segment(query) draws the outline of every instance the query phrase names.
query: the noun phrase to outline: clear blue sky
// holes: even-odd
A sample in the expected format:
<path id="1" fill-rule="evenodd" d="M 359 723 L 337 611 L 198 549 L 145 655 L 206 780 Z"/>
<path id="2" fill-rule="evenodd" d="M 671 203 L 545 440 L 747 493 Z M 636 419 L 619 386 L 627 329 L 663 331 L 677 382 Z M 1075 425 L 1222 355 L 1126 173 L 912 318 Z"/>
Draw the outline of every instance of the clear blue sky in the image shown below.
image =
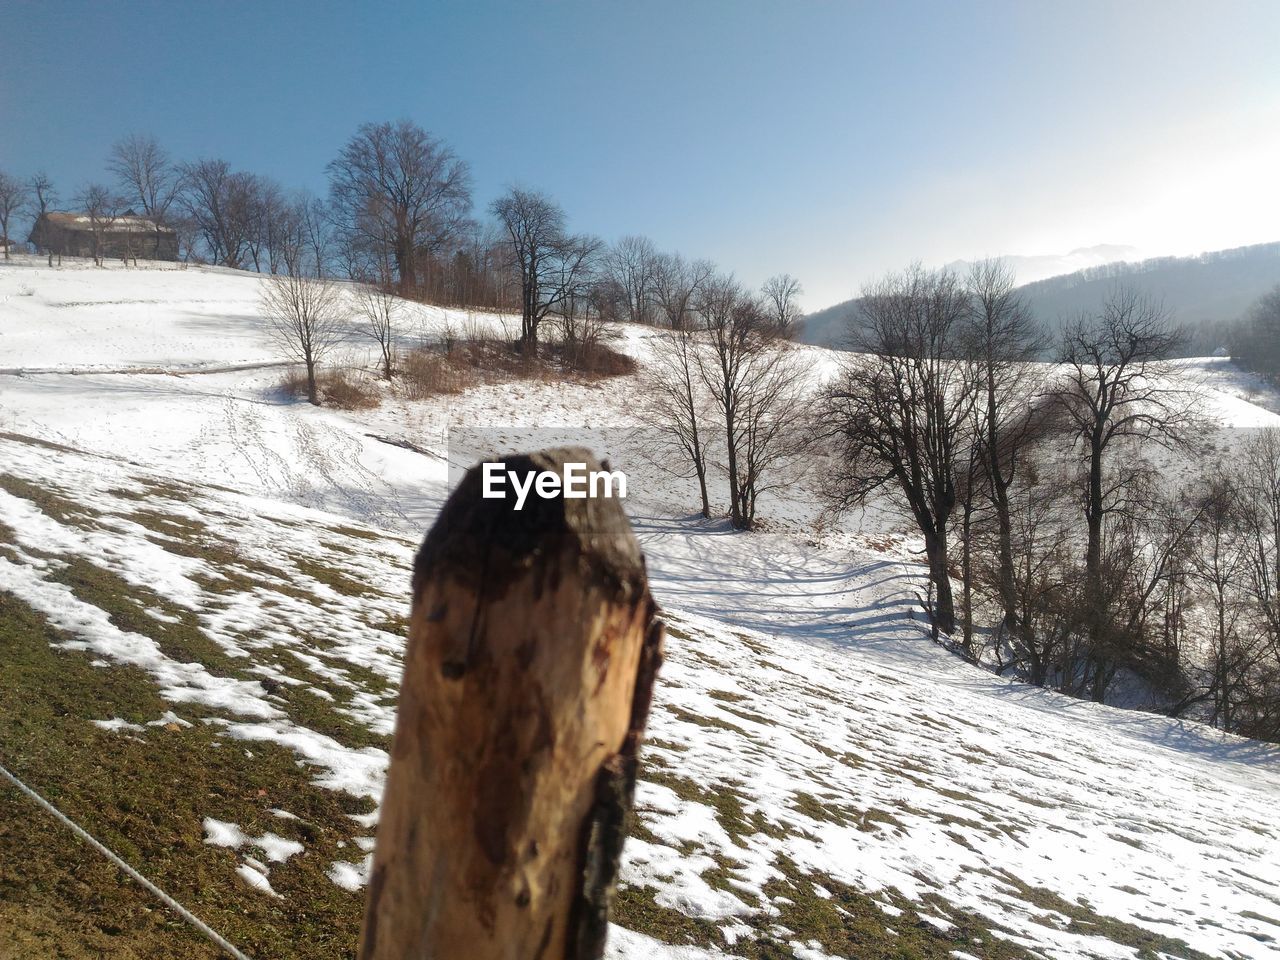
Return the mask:
<path id="1" fill-rule="evenodd" d="M 129 131 L 154 133 L 178 159 L 219 155 L 235 165 L 323 193 L 325 164 L 361 121 L 408 117 L 449 142 L 472 165 L 478 209 L 513 181 L 546 190 L 561 201 L 576 228 L 605 236 L 646 233 L 663 247 L 714 259 L 752 283 L 784 269 L 802 278 L 810 309 L 846 298 L 868 277 L 918 258 L 929 264 L 982 255 L 1051 253 L 1099 243 L 1131 244 L 1154 256 L 1280 239 L 1280 2 L 842 2 L 703 0 L 346 3 L 4 0 L 0 5 L 0 167 L 22 176 L 44 167 L 69 197 L 82 182 L 102 178 L 110 143 Z"/>

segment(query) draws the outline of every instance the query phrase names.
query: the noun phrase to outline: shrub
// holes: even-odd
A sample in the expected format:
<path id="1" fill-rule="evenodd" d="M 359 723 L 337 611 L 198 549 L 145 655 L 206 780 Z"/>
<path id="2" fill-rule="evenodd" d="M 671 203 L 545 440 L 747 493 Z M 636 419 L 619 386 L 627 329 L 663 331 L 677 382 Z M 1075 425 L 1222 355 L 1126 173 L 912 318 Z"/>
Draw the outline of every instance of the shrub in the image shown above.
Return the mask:
<path id="1" fill-rule="evenodd" d="M 579 351 L 576 362 L 572 364 L 572 368 L 590 376 L 599 377 L 626 376 L 636 373 L 638 365 L 634 358 L 600 342 L 596 342 Z"/>
<path id="2" fill-rule="evenodd" d="M 444 394 L 456 394 L 477 383 L 501 383 L 516 380 L 536 380 L 548 383 L 571 378 L 575 375 L 592 380 L 635 373 L 638 367 L 634 359 L 597 340 L 568 344 L 561 342 L 543 342 L 536 354 L 522 353 L 517 343 L 472 324 L 460 335 L 453 327 L 446 327 L 439 344 L 416 348 L 405 355 L 398 369 L 398 376 L 408 399 L 424 399 Z"/>
<path id="3" fill-rule="evenodd" d="M 307 381 L 305 370 L 299 366 L 290 366 L 276 388 L 287 398 L 294 399 L 304 399 L 307 395 Z"/>
<path id="4" fill-rule="evenodd" d="M 370 409 L 378 406 L 380 401 L 378 393 L 366 383 L 351 375 L 348 371 L 339 368 L 325 371 L 318 376 L 318 385 L 323 404 L 344 410 L 357 410 Z M 302 384 L 305 392 L 305 376 Z"/>
<path id="5" fill-rule="evenodd" d="M 427 348 L 420 348 L 406 353 L 399 367 L 399 377 L 409 399 L 426 399 L 437 395 L 461 392 L 469 382 L 459 358 L 461 351 L 455 350 L 450 356 Z"/>

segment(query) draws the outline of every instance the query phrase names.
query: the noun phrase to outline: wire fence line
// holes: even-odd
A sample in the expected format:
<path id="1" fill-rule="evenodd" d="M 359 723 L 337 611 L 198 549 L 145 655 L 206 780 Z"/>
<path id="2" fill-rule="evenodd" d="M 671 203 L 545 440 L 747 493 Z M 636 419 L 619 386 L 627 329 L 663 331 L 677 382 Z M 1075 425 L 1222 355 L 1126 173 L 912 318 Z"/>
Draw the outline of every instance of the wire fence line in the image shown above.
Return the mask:
<path id="1" fill-rule="evenodd" d="M 163 903 L 197 931 L 236 960 L 251 960 L 248 956 L 175 899 L 143 875 L 1 764 L 0 775 L 16 787 L 19 791 L 68 828 L 83 841 L 95 849 Z"/>

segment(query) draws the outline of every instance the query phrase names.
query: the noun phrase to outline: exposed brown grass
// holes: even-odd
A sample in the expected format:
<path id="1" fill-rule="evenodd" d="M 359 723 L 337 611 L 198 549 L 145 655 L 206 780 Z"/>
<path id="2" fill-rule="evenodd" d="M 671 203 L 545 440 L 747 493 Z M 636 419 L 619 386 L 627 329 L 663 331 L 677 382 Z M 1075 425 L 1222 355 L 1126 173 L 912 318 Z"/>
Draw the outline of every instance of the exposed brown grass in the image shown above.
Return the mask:
<path id="1" fill-rule="evenodd" d="M 633 374 L 638 369 L 635 360 L 603 343 L 569 346 L 559 343 L 541 343 L 536 354 L 523 353 L 511 342 L 494 336 L 476 335 L 461 337 L 449 335 L 439 344 L 420 347 L 405 354 L 399 368 L 399 378 L 409 399 L 422 399 L 445 394 L 455 394 L 481 383 L 503 383 L 518 380 L 534 380 L 543 382 L 592 381 Z"/>
<path id="2" fill-rule="evenodd" d="M 362 374 L 342 368 L 335 367 L 323 370 L 317 376 L 317 388 L 321 404 L 344 410 L 365 410 L 377 407 L 381 401 L 379 393 Z M 291 367 L 278 384 L 278 390 L 287 397 L 295 399 L 306 399 L 308 394 L 306 373 L 301 367 Z"/>
<path id="3" fill-rule="evenodd" d="M 420 347 L 405 354 L 399 368 L 399 378 L 409 399 L 419 400 L 442 394 L 453 394 L 461 392 L 474 381 L 469 366 L 458 362 L 450 353 Z"/>
<path id="4" fill-rule="evenodd" d="M 322 402 L 326 405 L 345 410 L 361 410 L 375 408 L 380 404 L 379 393 L 357 374 L 340 368 L 332 368 L 320 374 L 318 381 Z"/>
<path id="5" fill-rule="evenodd" d="M 634 358 L 614 349 L 606 343 L 597 341 L 574 349 L 558 349 L 562 365 L 568 370 L 580 374 L 589 379 L 600 379 L 634 374 L 639 368 Z"/>
<path id="6" fill-rule="evenodd" d="M 305 371 L 300 367 L 295 366 L 289 367 L 278 385 L 278 389 L 284 396 L 295 399 L 305 398 L 307 394 L 307 380 Z"/>

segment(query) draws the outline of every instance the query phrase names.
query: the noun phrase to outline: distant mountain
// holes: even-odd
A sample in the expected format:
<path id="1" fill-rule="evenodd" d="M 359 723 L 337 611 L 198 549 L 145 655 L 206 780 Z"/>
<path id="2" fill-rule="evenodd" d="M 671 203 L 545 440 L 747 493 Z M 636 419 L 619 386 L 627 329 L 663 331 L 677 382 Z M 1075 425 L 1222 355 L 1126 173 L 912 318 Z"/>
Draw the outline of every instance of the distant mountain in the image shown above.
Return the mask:
<path id="1" fill-rule="evenodd" d="M 1280 284 L 1280 243 L 1267 243 L 1185 257 L 1164 257 L 1135 262 L 1118 262 L 1092 266 L 1068 274 L 1030 282 L 1021 287 L 1035 315 L 1052 329 L 1064 319 L 1097 309 L 1117 286 L 1124 284 L 1163 302 L 1175 321 L 1196 331 L 1193 352 L 1212 351 L 1222 325 L 1238 319 L 1260 296 Z M 844 347 L 848 323 L 856 309 L 856 298 L 807 316 L 800 338 L 803 342 Z M 948 266 L 962 270 L 966 265 L 959 262 Z M 1046 260 L 1051 258 L 1009 258 L 1012 262 L 1021 259 Z M 1090 251 L 1121 248 L 1094 247 Z M 1086 251 L 1074 251 L 1069 257 Z"/>
<path id="2" fill-rule="evenodd" d="M 1012 255 L 1001 258 L 1013 269 L 1018 282 L 1024 285 L 1050 278 L 1122 261 L 1138 260 L 1139 252 L 1136 247 L 1114 244 L 1102 244 L 1095 246 L 1075 249 L 1066 254 L 1055 254 L 1026 256 Z M 958 260 L 944 265 L 944 269 L 962 274 L 967 272 L 973 261 Z"/>
<path id="3" fill-rule="evenodd" d="M 1050 325 L 1098 307 L 1118 284 L 1130 287 L 1163 302 L 1175 321 L 1193 328 L 1235 321 L 1260 297 L 1280 283 L 1280 243 L 1269 243 L 1201 254 L 1193 257 L 1162 257 L 1134 263 L 1116 263 L 1028 284 L 1022 288 L 1037 316 Z"/>

